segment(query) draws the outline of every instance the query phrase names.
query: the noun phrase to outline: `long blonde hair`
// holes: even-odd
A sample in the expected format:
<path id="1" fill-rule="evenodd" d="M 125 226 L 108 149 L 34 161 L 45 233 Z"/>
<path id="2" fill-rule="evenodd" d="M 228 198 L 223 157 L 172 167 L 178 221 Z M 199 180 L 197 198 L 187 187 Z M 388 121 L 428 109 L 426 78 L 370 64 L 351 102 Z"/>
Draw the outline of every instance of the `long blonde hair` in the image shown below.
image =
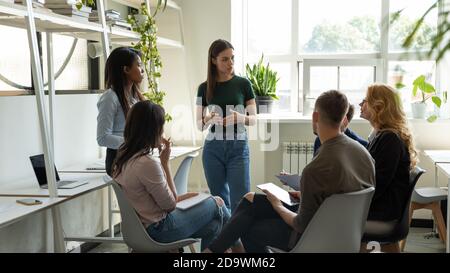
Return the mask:
<path id="1" fill-rule="evenodd" d="M 374 84 L 368 87 L 366 99 L 368 104 L 368 110 L 371 116 L 371 122 L 378 127 L 380 131 L 391 131 L 397 134 L 404 143 L 408 149 L 410 158 L 410 168 L 413 169 L 418 162 L 417 153 L 412 135 L 409 128 L 406 116 L 402 108 L 401 102 L 396 90 L 389 86 L 384 84 Z"/>

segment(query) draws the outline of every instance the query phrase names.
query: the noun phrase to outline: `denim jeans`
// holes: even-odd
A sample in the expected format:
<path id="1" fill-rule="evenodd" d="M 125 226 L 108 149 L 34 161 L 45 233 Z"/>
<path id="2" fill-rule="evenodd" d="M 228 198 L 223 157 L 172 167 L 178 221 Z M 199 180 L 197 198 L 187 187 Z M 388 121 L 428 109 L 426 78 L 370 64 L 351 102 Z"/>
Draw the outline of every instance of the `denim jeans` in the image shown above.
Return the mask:
<path id="1" fill-rule="evenodd" d="M 234 210 L 242 197 L 250 191 L 249 155 L 248 140 L 206 140 L 204 145 L 202 158 L 205 176 L 212 195 L 219 196 L 224 200 L 228 209 Z"/>
<path id="2" fill-rule="evenodd" d="M 156 242 L 167 243 L 188 238 L 201 238 L 201 251 L 208 247 L 211 242 L 216 238 L 221 231 L 223 225 L 227 222 L 231 215 L 225 207 L 219 207 L 216 203 L 215 199 L 211 197 L 199 204 L 187 210 L 182 210 L 176 209 L 168 214 L 164 219 L 157 223 L 151 225 L 146 228 L 148 233 Z"/>

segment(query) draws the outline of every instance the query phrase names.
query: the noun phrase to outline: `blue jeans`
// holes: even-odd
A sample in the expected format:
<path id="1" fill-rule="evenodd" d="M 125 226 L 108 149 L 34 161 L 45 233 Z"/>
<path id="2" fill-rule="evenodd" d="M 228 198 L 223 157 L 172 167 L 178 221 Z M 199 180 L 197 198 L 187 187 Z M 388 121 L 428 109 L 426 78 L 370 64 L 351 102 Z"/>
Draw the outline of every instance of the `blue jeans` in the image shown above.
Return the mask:
<path id="1" fill-rule="evenodd" d="M 216 203 L 215 199 L 211 197 L 199 204 L 187 210 L 182 210 L 176 209 L 168 214 L 164 219 L 157 223 L 151 225 L 146 228 L 148 233 L 156 242 L 167 243 L 188 238 L 201 238 L 201 251 L 208 247 L 211 242 L 215 239 L 220 232 L 223 225 L 227 222 L 231 215 L 225 207 L 219 207 Z"/>
<path id="2" fill-rule="evenodd" d="M 205 175 L 208 185 L 212 195 L 219 196 L 224 200 L 228 209 L 234 210 L 242 197 L 250 191 L 249 155 L 248 140 L 206 140 L 204 145 L 202 158 Z"/>

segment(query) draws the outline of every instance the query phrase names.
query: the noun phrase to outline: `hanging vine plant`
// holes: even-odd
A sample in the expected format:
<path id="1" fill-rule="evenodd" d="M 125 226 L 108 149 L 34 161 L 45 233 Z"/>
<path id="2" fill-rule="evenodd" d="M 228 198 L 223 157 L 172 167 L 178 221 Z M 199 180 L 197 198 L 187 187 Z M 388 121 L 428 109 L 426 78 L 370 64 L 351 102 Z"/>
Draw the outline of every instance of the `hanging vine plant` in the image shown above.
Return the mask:
<path id="1" fill-rule="evenodd" d="M 80 0 L 75 4 L 78 10 L 80 10 L 81 9 L 83 5 L 89 7 L 90 7 L 94 9 L 96 8 L 96 1 L 94 0 Z"/>
<path id="2" fill-rule="evenodd" d="M 141 59 L 144 66 L 145 73 L 148 81 L 148 90 L 143 93 L 144 97 L 159 105 L 163 106 L 163 103 L 166 93 L 158 88 L 158 83 L 161 73 L 162 64 L 158 48 L 157 47 L 157 29 L 155 17 L 159 9 L 164 10 L 165 6 L 165 1 L 161 2 L 160 0 L 152 16 L 148 11 L 145 3 L 142 3 L 138 14 L 133 14 L 128 16 L 128 22 L 131 24 L 133 31 L 137 32 L 140 36 L 140 40 L 136 43 L 132 43 L 133 47 L 142 53 Z M 169 121 L 173 118 L 166 112 L 166 121 Z"/>

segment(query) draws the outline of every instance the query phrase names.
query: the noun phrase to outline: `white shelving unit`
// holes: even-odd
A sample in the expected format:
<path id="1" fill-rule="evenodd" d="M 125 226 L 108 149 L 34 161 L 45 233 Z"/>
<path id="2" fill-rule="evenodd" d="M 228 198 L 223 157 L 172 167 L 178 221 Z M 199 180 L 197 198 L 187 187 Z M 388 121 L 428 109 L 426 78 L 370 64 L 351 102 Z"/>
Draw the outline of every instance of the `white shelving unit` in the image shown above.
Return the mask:
<path id="1" fill-rule="evenodd" d="M 128 44 L 139 41 L 139 35 L 134 32 L 115 27 L 111 27 L 106 24 L 104 13 L 104 0 L 96 0 L 99 16 L 99 23 L 85 21 L 81 19 L 61 15 L 48 11 L 32 7 L 32 0 L 24 0 L 24 5 L 9 3 L 0 1 L 0 25 L 10 26 L 27 30 L 28 40 L 30 52 L 35 96 L 37 105 L 46 169 L 48 180 L 50 197 L 58 198 L 54 168 L 53 112 L 55 100 L 52 33 L 53 33 L 102 42 L 105 59 L 110 53 L 109 43 Z M 43 79 L 36 32 L 45 32 L 47 39 L 47 56 L 49 81 L 49 106 L 45 106 L 45 96 L 43 84 Z M 60 214 L 58 207 L 52 208 L 54 239 L 54 252 L 66 252 Z M 161 47 L 178 48 L 183 48 L 183 43 L 169 39 L 159 38 L 158 43 Z M 141 0 L 124 1 L 120 0 L 113 0 L 124 4 L 139 7 Z M 168 7 L 179 8 L 175 3 L 169 1 Z M 151 9 L 149 0 L 145 0 L 147 7 Z M 111 190 L 108 186 L 109 196 L 111 196 Z M 51 112 L 47 120 L 47 111 Z M 20 95 L 20 91 L 14 94 Z M 108 226 L 112 226 L 111 220 Z"/>

